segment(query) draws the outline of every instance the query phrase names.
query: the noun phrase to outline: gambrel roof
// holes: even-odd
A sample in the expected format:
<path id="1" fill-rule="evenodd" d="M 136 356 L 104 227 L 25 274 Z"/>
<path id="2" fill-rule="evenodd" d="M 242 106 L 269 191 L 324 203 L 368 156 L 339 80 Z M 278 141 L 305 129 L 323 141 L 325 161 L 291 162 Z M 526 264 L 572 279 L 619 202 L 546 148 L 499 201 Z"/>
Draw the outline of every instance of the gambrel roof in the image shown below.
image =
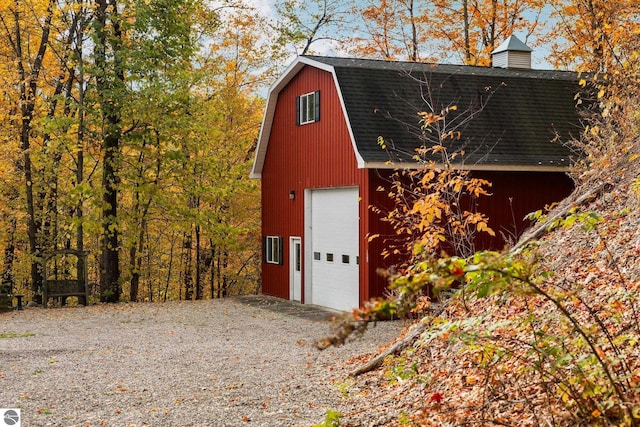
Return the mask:
<path id="1" fill-rule="evenodd" d="M 422 144 L 418 111 L 439 112 L 446 107 L 455 106 L 445 117 L 451 130 L 461 130 L 461 139 L 453 142 L 465 150 L 462 167 L 475 170 L 565 171 L 571 163 L 572 153 L 565 143 L 582 130 L 576 97 L 579 90 L 577 74 L 570 72 L 497 68 L 311 56 L 299 56 L 288 68 L 270 90 L 258 144 L 252 177 L 260 177 L 267 147 L 278 94 L 304 66 L 316 67 L 332 74 L 342 104 L 359 168 L 384 168 L 410 165 L 416 149 Z M 389 147 L 393 147 L 393 165 L 389 165 L 390 155 L 378 145 L 379 137 L 383 137 Z"/>

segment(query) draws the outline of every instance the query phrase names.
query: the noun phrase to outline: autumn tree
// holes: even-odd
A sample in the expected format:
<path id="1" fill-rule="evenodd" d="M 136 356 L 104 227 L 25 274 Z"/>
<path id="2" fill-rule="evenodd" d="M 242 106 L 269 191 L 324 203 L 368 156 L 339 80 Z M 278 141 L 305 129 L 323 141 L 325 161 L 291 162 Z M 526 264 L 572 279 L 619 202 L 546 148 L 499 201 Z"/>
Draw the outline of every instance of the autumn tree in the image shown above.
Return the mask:
<path id="1" fill-rule="evenodd" d="M 523 1 L 509 0 L 502 2 L 491 0 L 432 0 L 420 3 L 409 0 L 396 1 L 376 0 L 364 5 L 362 9 L 354 8 L 354 13 L 360 13 L 362 19 L 357 27 L 359 31 L 355 37 L 349 39 L 348 43 L 355 45 L 351 52 L 357 55 L 390 59 L 415 61 L 419 60 L 459 62 L 469 65 L 488 66 L 491 62 L 491 53 L 501 42 L 514 33 L 524 33 L 524 39 L 528 42 L 529 37 L 544 34 L 540 17 L 546 2 L 542 0 L 529 0 Z"/>
<path id="2" fill-rule="evenodd" d="M 20 191 L 23 187 L 23 175 L 20 169 L 20 145 L 15 143 L 16 125 L 15 127 L 17 106 L 15 94 L 11 97 L 11 91 L 7 90 L 8 85 L 3 85 L 2 95 L 0 102 L 0 150 L 3 155 L 2 167 L 0 171 L 0 199 L 4 200 L 0 207 L 0 244 L 3 248 L 3 259 L 0 280 L 0 293 L 9 293 L 16 285 L 14 269 L 14 260 L 16 256 L 16 239 L 18 232 L 18 226 L 22 227 L 24 221 L 21 214 L 22 200 Z M 12 61 L 13 53 L 8 45 L 1 45 L 0 49 L 1 55 L 6 60 L 1 61 L 2 70 L 0 75 L 5 76 L 13 75 Z"/>
<path id="3" fill-rule="evenodd" d="M 125 82 L 124 43 L 123 24 L 119 3 L 115 1 L 97 0 L 94 7 L 93 50 L 96 72 L 96 91 L 103 123 L 101 151 L 102 159 L 102 227 L 100 269 L 100 278 L 101 300 L 108 302 L 118 302 L 121 292 L 119 254 L 118 197 L 119 169 L 122 134 L 123 130 L 122 117 L 122 108 L 126 87 Z"/>
<path id="4" fill-rule="evenodd" d="M 16 277 L 14 268 L 14 261 L 16 257 L 16 250 L 17 242 L 20 199 L 19 189 L 21 186 L 19 179 L 20 175 L 17 170 L 17 159 L 18 155 L 16 147 L 12 147 L 3 135 L 0 145 L 0 149 L 4 155 L 8 157 L 7 168 L 3 168 L 3 172 L 0 176 L 0 196 L 4 202 L 0 208 L 0 240 L 4 248 L 2 266 L 0 272 L 0 293 L 9 293 L 16 288 Z"/>
<path id="5" fill-rule="evenodd" d="M 215 187 L 201 201 L 210 213 L 202 225 L 208 239 L 210 265 L 209 270 L 210 298 L 229 296 L 234 288 L 236 293 L 241 289 L 254 290 L 259 282 L 260 248 L 259 221 L 259 187 L 254 180 L 247 180 L 247 171 L 250 170 L 265 102 L 255 94 L 261 85 L 263 72 L 268 76 L 273 66 L 268 58 L 273 47 L 261 41 L 259 29 L 264 27 L 263 21 L 243 11 L 239 11 L 226 19 L 226 27 L 211 50 L 212 55 L 207 65 L 216 68 L 216 64 L 222 65 L 207 86 L 215 91 L 209 99 L 208 111 L 203 112 L 207 118 L 201 121 L 216 132 L 208 132 L 212 139 L 210 160 L 213 174 L 208 175 Z M 256 74 L 257 69 L 264 70 Z"/>
<path id="6" fill-rule="evenodd" d="M 627 75 L 629 71 L 637 70 L 638 62 L 637 50 L 639 42 L 640 22 L 640 4 L 633 0 L 608 1 L 604 0 L 563 0 L 554 9 L 553 17 L 557 20 L 553 33 L 562 37 L 556 37 L 557 41 L 553 45 L 552 59 L 556 67 L 570 69 L 575 68 L 590 72 L 612 72 L 624 70 Z"/>
<path id="7" fill-rule="evenodd" d="M 74 83 L 74 78 L 68 67 L 73 45 L 79 30 L 79 13 L 73 11 L 73 2 L 31 1 L 27 2 L 4 2 L 0 8 L 0 28 L 2 38 L 6 41 L 4 53 L 6 60 L 3 88 L 8 129 L 12 129 L 23 155 L 17 166 L 24 179 L 23 191 L 26 215 L 24 216 L 28 241 L 31 269 L 31 291 L 37 292 L 42 280 L 40 261 L 44 252 L 53 250 L 56 246 L 56 197 L 59 160 L 58 142 L 50 124 L 58 113 L 70 115 L 69 104 L 59 103 L 59 99 L 69 95 Z M 10 266 L 5 257 L 5 266 Z"/>
<path id="8" fill-rule="evenodd" d="M 121 235 L 121 247 L 126 249 L 128 263 L 120 282 L 130 282 L 128 299 L 133 300 L 151 300 L 171 298 L 200 299 L 225 296 L 246 289 L 246 277 L 255 282 L 259 239 L 255 235 L 258 217 L 256 186 L 247 177 L 263 104 L 253 94 L 264 81 L 261 74 L 269 72 L 268 53 L 257 30 L 265 26 L 251 11 L 241 7 L 210 8 L 203 2 L 185 1 L 153 4 L 139 3 L 133 12 L 135 23 L 129 30 L 127 40 L 137 48 L 128 52 L 128 82 L 133 89 L 126 94 L 127 103 L 122 109 L 127 131 L 122 135 L 119 201 L 122 208 L 118 218 Z"/>
<path id="9" fill-rule="evenodd" d="M 248 11 L 237 9 L 224 13 L 224 23 L 214 35 L 204 66 L 206 78 L 197 86 L 197 102 L 192 110 L 193 117 L 197 118 L 192 126 L 193 138 L 184 141 L 181 152 L 188 167 L 186 175 L 177 177 L 183 187 L 189 190 L 183 193 L 178 216 L 184 220 L 181 224 L 183 236 L 182 279 L 185 299 L 203 299 L 208 282 L 209 297 L 223 297 L 231 294 L 233 288 L 246 288 L 257 282 L 257 268 L 259 264 L 258 208 L 259 192 L 255 183 L 247 179 L 264 103 L 253 93 L 262 83 L 261 73 L 253 71 L 259 69 L 269 71 L 268 46 L 262 42 L 258 30 L 265 24 Z"/>
<path id="10" fill-rule="evenodd" d="M 510 1 L 499 2 L 492 0 L 435 0 L 436 13 L 428 17 L 433 38 L 440 41 L 438 50 L 444 52 L 448 49 L 452 49 L 465 64 L 487 66 L 491 64 L 491 52 L 504 40 L 514 33 L 522 33 L 524 42 L 528 42 L 531 36 L 541 35 L 543 24 L 540 18 L 542 11 L 547 2 L 542 0 Z"/>
<path id="11" fill-rule="evenodd" d="M 256 282 L 259 250 L 255 230 L 259 229 L 256 185 L 247 177 L 262 110 L 262 102 L 252 94 L 264 82 L 263 73 L 269 70 L 268 56 L 256 29 L 264 24 L 243 8 L 205 9 L 193 3 L 173 3 L 165 17 L 169 22 L 159 18 L 149 5 L 137 10 L 136 33 L 130 33 L 139 49 L 130 57 L 131 71 L 128 77 L 137 89 L 130 92 L 122 114 L 131 118 L 122 140 L 122 157 L 119 223 L 122 231 L 121 244 L 126 251 L 127 261 L 121 281 L 129 284 L 129 300 L 188 299 L 222 297 L 254 287 L 246 284 Z M 141 31 L 142 26 L 157 25 L 164 29 L 163 37 L 148 38 L 145 34 L 157 31 Z M 177 46 L 191 46 L 191 50 L 176 49 Z M 171 17 L 172 10 L 182 18 Z"/>
<path id="12" fill-rule="evenodd" d="M 396 267 L 404 269 L 424 259 L 431 259 L 443 252 L 460 256 L 469 256 L 475 252 L 475 241 L 478 233 L 486 233 L 494 237 L 494 232 L 488 225 L 488 217 L 475 209 L 477 197 L 488 196 L 491 183 L 486 180 L 472 176 L 465 164 L 466 139 L 465 130 L 482 111 L 498 88 L 486 88 L 486 93 L 466 106 L 458 106 L 454 102 L 441 99 L 438 88 L 427 73 L 418 81 L 424 110 L 417 113 L 419 120 L 416 125 L 409 123 L 398 123 L 414 134 L 419 143 L 413 152 L 403 152 L 394 145 L 394 141 L 389 141 L 380 136 L 378 142 L 382 149 L 388 151 L 391 165 L 397 159 L 411 159 L 415 166 L 411 168 L 397 170 L 391 177 L 390 189 L 382 188 L 378 191 L 386 191 L 394 206 L 387 211 L 375 206 L 371 208 L 380 214 L 382 221 L 390 223 L 396 234 L 395 241 L 388 241 L 383 255 L 392 256 L 402 262 Z"/>
<path id="13" fill-rule="evenodd" d="M 0 244 L 3 280 L 14 288 L 29 283 L 29 300 L 36 300 L 42 283 L 40 267 L 43 255 L 58 249 L 88 250 L 91 282 L 99 280 L 102 301 L 171 299 L 186 296 L 184 286 L 192 277 L 191 298 L 221 297 L 247 291 L 256 292 L 259 281 L 259 188 L 248 177 L 263 108 L 260 93 L 275 74 L 283 53 L 261 34 L 268 26 L 251 8 L 236 2 L 214 7 L 202 1 L 69 1 L 57 2 L 36 0 L 0 3 L 0 54 L 4 60 L 0 62 L 0 145 L 3 155 L 0 161 L 0 194 L 5 202 L 0 208 Z M 178 252 L 185 254 L 181 265 Z"/>
<path id="14" fill-rule="evenodd" d="M 427 48 L 427 37 L 424 17 L 428 12 L 428 4 L 407 0 L 394 1 L 384 0 L 374 1 L 353 7 L 352 13 L 357 16 L 361 16 L 359 32 L 344 43 L 349 51 L 359 56 L 370 57 L 379 57 L 387 60 L 400 59 L 412 61 L 418 61 L 432 58 L 433 51 Z"/>
<path id="15" fill-rule="evenodd" d="M 142 265 L 145 254 L 149 254 L 149 241 L 151 237 L 149 222 L 155 220 L 156 212 L 155 205 L 161 202 L 159 198 L 160 190 L 171 184 L 171 175 L 177 166 L 173 160 L 172 153 L 178 140 L 191 138 L 192 95 L 188 92 L 198 79 L 200 74 L 194 70 L 193 63 L 199 47 L 198 38 L 203 21 L 212 19 L 201 3 L 189 1 L 149 2 L 134 3 L 131 12 L 135 20 L 129 31 L 128 43 L 136 48 L 128 50 L 129 81 L 137 88 L 128 95 L 129 101 L 123 111 L 127 118 L 128 131 L 122 138 L 121 204 L 126 210 L 120 216 L 120 226 L 123 232 L 121 245 L 128 251 L 128 263 L 127 272 L 122 279 L 130 281 L 129 298 L 133 302 L 139 299 L 139 288 L 143 270 Z M 150 292 L 146 296 L 152 300 L 154 294 Z"/>

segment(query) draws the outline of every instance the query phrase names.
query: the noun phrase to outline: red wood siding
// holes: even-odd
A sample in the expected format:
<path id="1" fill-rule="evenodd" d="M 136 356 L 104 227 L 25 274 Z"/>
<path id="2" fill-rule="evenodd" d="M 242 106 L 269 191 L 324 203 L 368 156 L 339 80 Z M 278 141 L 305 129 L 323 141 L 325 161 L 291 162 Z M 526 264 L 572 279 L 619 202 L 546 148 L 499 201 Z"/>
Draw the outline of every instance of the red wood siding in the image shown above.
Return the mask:
<path id="1" fill-rule="evenodd" d="M 388 191 L 378 191 L 378 187 L 389 188 L 389 177 L 392 171 L 386 170 L 368 170 L 369 184 L 367 190 L 367 205 L 369 208 L 367 214 L 369 236 L 378 235 L 380 236 L 368 242 L 368 251 L 369 259 L 367 284 L 369 288 L 367 294 L 368 298 L 383 296 L 388 283 L 386 278 L 381 275 L 379 269 L 385 270 L 391 267 L 397 261 L 392 258 L 383 258 L 381 254 L 388 244 L 390 240 L 395 238 L 395 232 L 389 223 L 381 220 L 380 216 L 393 209 L 393 203 L 388 196 Z M 382 211 L 381 214 L 374 212 L 372 206 Z"/>
<path id="2" fill-rule="evenodd" d="M 507 242 L 503 237 L 514 239 L 522 234 L 530 223 L 523 218 L 529 213 L 561 200 L 569 195 L 573 189 L 573 181 L 565 173 L 531 172 L 475 172 L 474 176 L 491 181 L 490 196 L 481 197 L 477 204 L 478 211 L 489 216 L 489 225 L 498 235 L 493 238 L 483 233 L 476 241 L 477 249 L 502 249 Z M 368 297 L 382 296 L 388 283 L 376 270 L 389 268 L 397 260 L 384 258 L 380 255 L 387 242 L 396 235 L 388 223 L 381 221 L 379 215 L 370 210 L 367 217 L 369 233 L 381 235 L 368 244 L 369 257 L 368 276 Z M 393 208 L 386 191 L 382 192 L 375 190 L 381 186 L 388 188 L 389 177 L 392 171 L 382 171 L 370 170 L 367 203 L 387 212 Z"/>
<path id="3" fill-rule="evenodd" d="M 304 238 L 304 190 L 310 188 L 360 186 L 367 173 L 358 169 L 348 130 L 332 75 L 316 68 L 306 67 L 280 92 L 274 115 L 272 128 L 262 174 L 262 234 L 283 236 L 284 252 L 284 265 L 263 264 L 262 288 L 265 294 L 289 298 L 289 236 L 298 236 Z M 320 121 L 296 127 L 296 96 L 320 90 Z M 293 190 L 296 194 L 294 200 L 289 200 L 289 193 Z M 361 244 L 361 261 L 363 249 Z"/>
<path id="4" fill-rule="evenodd" d="M 486 214 L 489 218 L 489 225 L 496 233 L 496 237 L 491 237 L 485 234 L 480 236 L 476 244 L 479 248 L 501 250 L 506 243 L 504 237 L 508 240 L 514 240 L 521 235 L 531 223 L 523 218 L 528 214 L 556 202 L 560 201 L 569 195 L 574 188 L 574 184 L 570 177 L 563 173 L 541 172 L 477 172 L 473 175 L 487 180 L 493 184 L 489 190 L 491 196 L 479 197 L 477 205 L 478 211 Z"/>

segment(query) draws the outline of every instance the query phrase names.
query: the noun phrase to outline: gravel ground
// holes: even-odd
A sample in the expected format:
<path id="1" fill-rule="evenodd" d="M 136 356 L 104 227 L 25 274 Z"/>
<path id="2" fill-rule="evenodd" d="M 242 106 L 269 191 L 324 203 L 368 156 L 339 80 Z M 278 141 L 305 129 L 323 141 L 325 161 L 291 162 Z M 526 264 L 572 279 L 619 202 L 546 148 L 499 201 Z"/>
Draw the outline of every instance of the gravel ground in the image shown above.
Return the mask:
<path id="1" fill-rule="evenodd" d="M 313 348 L 312 342 L 329 333 L 329 324 L 304 315 L 302 306 L 299 313 L 262 308 L 235 298 L 221 300 L 154 304 L 142 303 L 49 309 L 33 308 L 0 314 L 0 408 L 22 408 L 22 427 L 64 426 L 306 426 L 321 422 L 327 409 L 345 406 L 340 389 L 346 370 L 343 362 L 351 357 L 375 351 L 378 346 L 396 337 L 402 326 L 401 322 L 385 322 L 372 329 L 361 339 L 346 346 L 321 352 Z"/>

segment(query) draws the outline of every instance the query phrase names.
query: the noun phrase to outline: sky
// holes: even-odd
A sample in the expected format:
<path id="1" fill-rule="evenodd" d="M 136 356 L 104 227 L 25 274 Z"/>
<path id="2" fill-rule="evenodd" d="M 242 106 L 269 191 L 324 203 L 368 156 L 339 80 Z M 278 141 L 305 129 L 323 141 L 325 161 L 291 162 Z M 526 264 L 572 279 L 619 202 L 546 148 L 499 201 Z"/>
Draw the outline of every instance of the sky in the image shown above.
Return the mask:
<path id="1" fill-rule="evenodd" d="M 275 6 L 276 0 L 243 0 L 246 4 L 256 9 L 262 16 L 273 19 L 277 19 L 277 14 Z M 312 47 L 314 54 L 330 56 L 345 56 L 346 52 L 341 52 L 335 43 L 329 40 L 319 40 L 313 43 Z"/>
<path id="2" fill-rule="evenodd" d="M 314 54 L 330 56 L 348 56 L 347 52 L 341 51 L 335 42 L 328 40 L 320 40 L 313 43 L 312 47 Z M 246 4 L 254 8 L 263 16 L 268 18 L 275 19 L 277 15 L 275 7 L 276 0 L 244 0 Z M 548 47 L 541 46 L 535 48 L 532 54 L 532 68 L 537 69 L 553 69 L 551 63 L 546 59 L 550 51 Z M 548 22 L 550 18 L 550 12 L 548 9 L 540 18 L 541 22 Z M 514 34 L 525 42 L 525 34 Z M 296 56 L 292 54 L 292 60 Z"/>

